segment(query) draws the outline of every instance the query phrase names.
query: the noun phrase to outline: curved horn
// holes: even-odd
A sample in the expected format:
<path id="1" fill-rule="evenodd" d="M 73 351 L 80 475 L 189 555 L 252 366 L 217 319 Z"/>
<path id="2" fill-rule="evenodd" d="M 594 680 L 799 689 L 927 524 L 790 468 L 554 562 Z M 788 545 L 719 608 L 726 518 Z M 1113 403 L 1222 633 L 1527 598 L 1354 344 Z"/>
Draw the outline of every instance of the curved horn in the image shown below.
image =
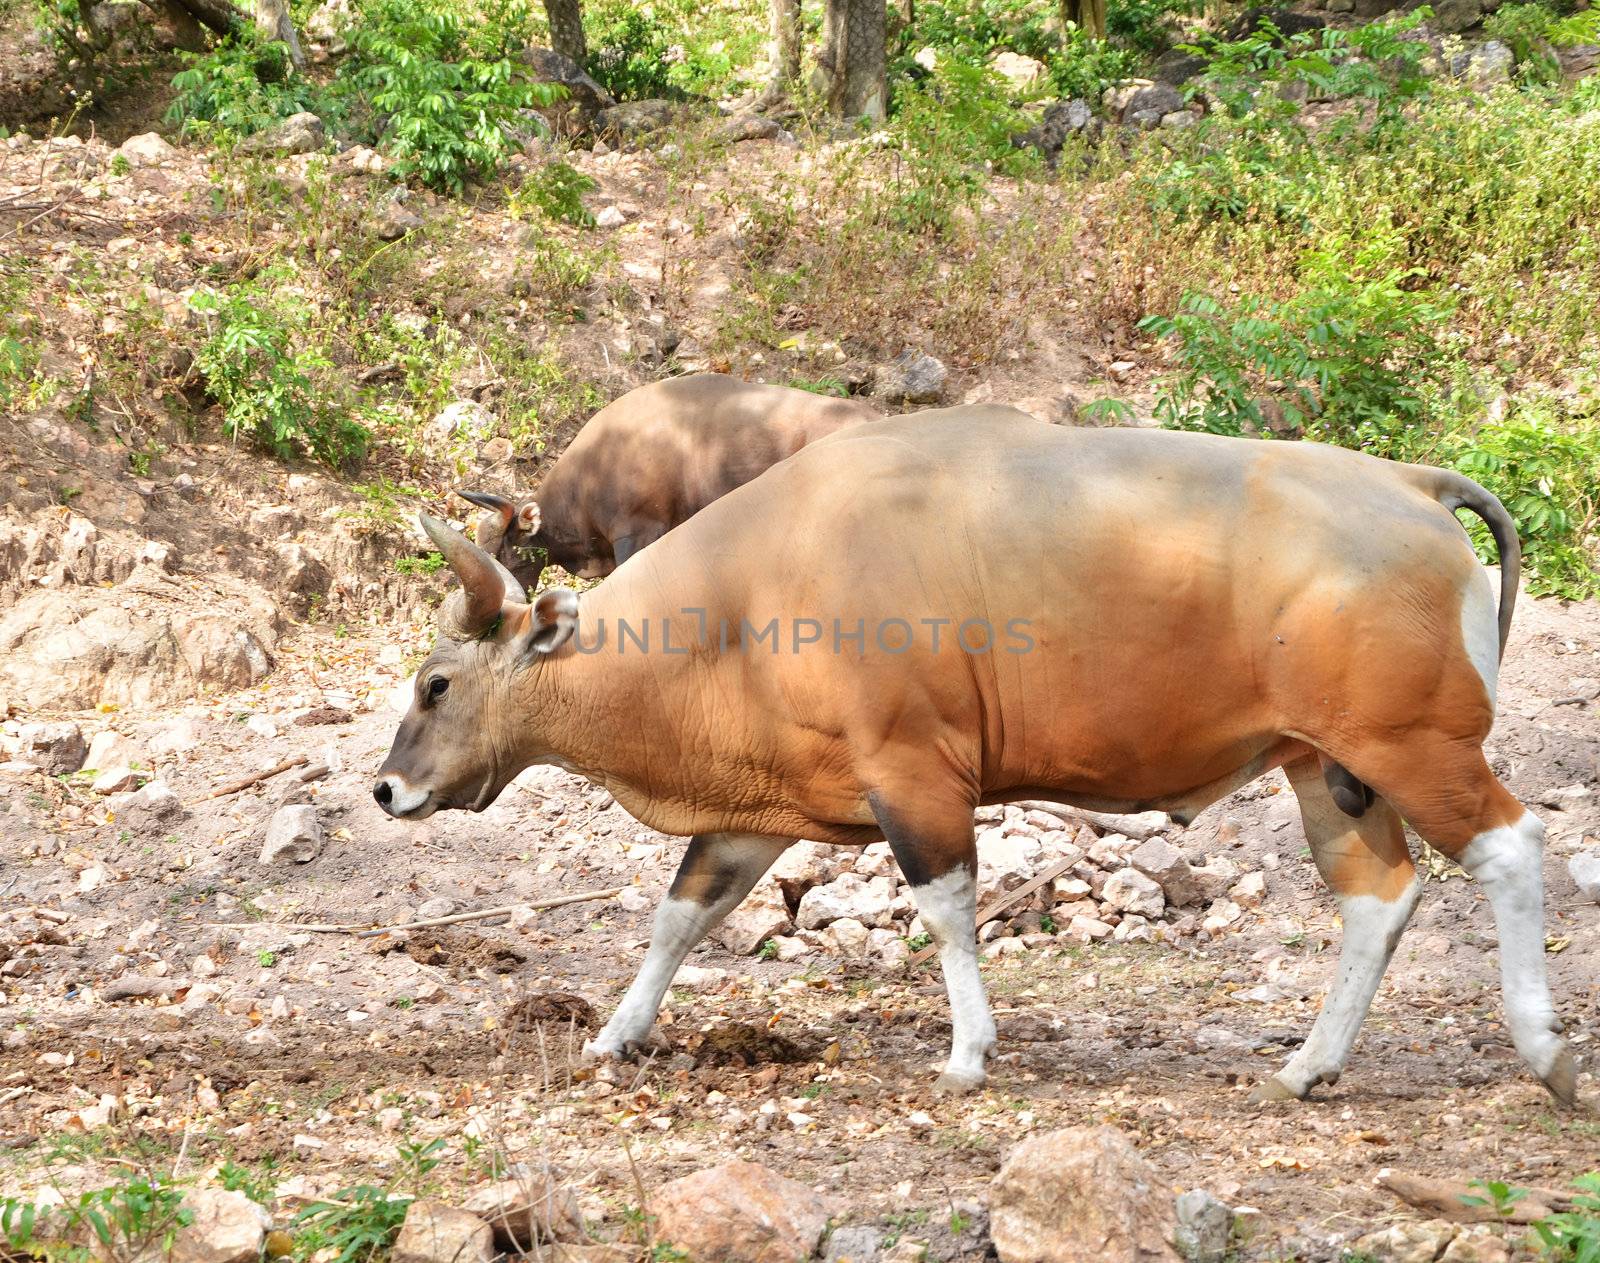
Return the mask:
<path id="1" fill-rule="evenodd" d="M 465 500 L 479 507 L 500 514 L 502 531 L 509 529 L 517 513 L 517 505 L 512 501 L 500 496 L 488 493 L 457 490 L 456 494 Z"/>
<path id="2" fill-rule="evenodd" d="M 461 534 L 425 513 L 420 513 L 418 521 L 429 538 L 440 551 L 460 581 L 460 591 L 452 594 L 441 608 L 439 619 L 441 633 L 448 639 L 458 641 L 474 639 L 489 629 L 499 617 L 507 597 L 524 602 L 526 597 L 517 581 L 492 557 Z"/>

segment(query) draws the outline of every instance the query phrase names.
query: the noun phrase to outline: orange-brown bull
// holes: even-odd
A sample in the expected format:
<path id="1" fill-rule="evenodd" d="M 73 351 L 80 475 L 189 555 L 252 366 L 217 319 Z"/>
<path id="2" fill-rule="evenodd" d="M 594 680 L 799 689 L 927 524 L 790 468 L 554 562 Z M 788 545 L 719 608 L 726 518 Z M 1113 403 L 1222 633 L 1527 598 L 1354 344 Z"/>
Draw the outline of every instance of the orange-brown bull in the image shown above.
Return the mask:
<path id="1" fill-rule="evenodd" d="M 536 499 L 515 501 L 486 493 L 462 493 L 485 511 L 475 528 L 479 545 L 496 557 L 531 591 L 547 562 L 584 577 L 601 577 L 701 509 L 807 445 L 847 425 L 881 416 L 867 404 L 780 386 L 745 382 L 722 374 L 702 373 L 648 384 L 623 395 L 587 421 L 542 482 Z"/>
<path id="2" fill-rule="evenodd" d="M 1283 767 L 1298 797 L 1313 859 L 1340 902 L 1345 928 L 1339 974 L 1308 1041 L 1257 1095 L 1295 1098 L 1337 1078 L 1420 888 L 1401 820 L 1480 879 L 1497 917 L 1508 1024 L 1519 1053 L 1559 1099 L 1572 1100 L 1576 1065 L 1558 1033 L 1543 962 L 1542 827 L 1498 782 L 1483 758 L 1519 559 L 1514 529 L 1499 502 L 1467 478 L 1324 446 L 1133 430 L 1054 429 L 1007 408 L 936 411 L 852 428 L 818 442 L 703 510 L 582 597 L 561 589 L 527 598 L 491 557 L 434 521 L 424 523 L 463 582 L 446 613 L 458 639 L 442 641 L 425 664 L 374 793 L 391 816 L 416 819 L 441 808 L 484 808 L 524 766 L 550 762 L 589 776 L 647 826 L 692 837 L 639 975 L 592 1050 L 619 1055 L 645 1038 L 677 965 L 796 837 L 856 845 L 886 837 L 940 949 L 955 1025 L 944 1087 L 980 1085 L 994 1037 L 974 944 L 975 806 L 1039 796 L 1107 810 L 1162 809 L 1183 820 L 1271 768 Z M 1486 519 L 1502 551 L 1499 603 L 1452 511 L 1462 506 Z"/>

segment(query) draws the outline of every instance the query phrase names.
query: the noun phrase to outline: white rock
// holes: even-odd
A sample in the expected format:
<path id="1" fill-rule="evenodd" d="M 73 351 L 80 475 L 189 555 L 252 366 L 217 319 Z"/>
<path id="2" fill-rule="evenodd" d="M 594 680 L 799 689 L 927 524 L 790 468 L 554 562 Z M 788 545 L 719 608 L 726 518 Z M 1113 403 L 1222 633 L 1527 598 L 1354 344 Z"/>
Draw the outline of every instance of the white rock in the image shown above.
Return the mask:
<path id="1" fill-rule="evenodd" d="M 1600 848 L 1582 851 L 1569 858 L 1568 865 L 1569 874 L 1578 887 L 1583 896 L 1600 904 Z"/>
<path id="2" fill-rule="evenodd" d="M 1023 884 L 1033 876 L 1040 864 L 1043 848 L 1037 837 L 1025 834 L 1008 834 L 999 829 L 985 829 L 978 839 L 978 860 L 977 891 L 979 902 L 983 903 L 999 894 Z"/>
<path id="3" fill-rule="evenodd" d="M 854 861 L 853 868 L 858 875 L 865 877 L 883 876 L 894 877 L 898 876 L 899 872 L 888 843 L 872 843 L 861 851 Z"/>
<path id="4" fill-rule="evenodd" d="M 1230 889 L 1229 897 L 1242 908 L 1256 908 L 1262 904 L 1265 894 L 1265 883 L 1264 874 L 1260 872 L 1252 872 L 1247 874 Z"/>
<path id="5" fill-rule="evenodd" d="M 1205 865 L 1192 867 L 1192 874 L 1200 889 L 1200 902 L 1209 901 L 1222 897 L 1242 875 L 1241 867 L 1225 856 L 1210 856 Z"/>
<path id="6" fill-rule="evenodd" d="M 141 752 L 130 739 L 112 730 L 104 730 L 91 737 L 82 766 L 86 769 L 96 771 L 117 767 L 130 767 L 144 762 Z"/>
<path id="7" fill-rule="evenodd" d="M 782 890 L 769 875 L 763 878 L 750 893 L 724 920 L 712 933 L 717 941 L 736 955 L 749 955 L 758 951 L 764 942 L 791 929 L 792 925 L 787 903 Z"/>
<path id="8" fill-rule="evenodd" d="M 1025 91 L 1044 77 L 1048 68 L 1036 59 L 1008 51 L 1002 51 L 991 60 L 990 66 L 993 71 L 1008 82 L 1018 92 Z"/>
<path id="9" fill-rule="evenodd" d="M 97 774 L 91 784 L 92 791 L 97 794 L 108 795 L 137 789 L 144 775 L 127 766 L 112 766 Z"/>
<path id="10" fill-rule="evenodd" d="M 598 227 L 605 228 L 618 228 L 627 222 L 627 215 L 617 205 L 610 205 L 602 209 L 595 217 L 595 222 Z"/>
<path id="11" fill-rule="evenodd" d="M 269 716 L 262 714 L 257 714 L 249 717 L 245 725 L 248 730 L 257 735 L 267 739 L 275 738 L 279 732 L 278 724 Z"/>
<path id="12" fill-rule="evenodd" d="M 720 968 L 708 968 L 682 964 L 675 975 L 672 985 L 697 992 L 706 992 L 715 991 L 725 984 L 729 976 L 728 971 Z"/>
<path id="13" fill-rule="evenodd" d="M 981 948 L 981 955 L 986 959 L 1027 954 L 1027 946 L 1020 938 L 1012 936 L 993 939 Z"/>
<path id="14" fill-rule="evenodd" d="M 795 922 L 802 928 L 813 929 L 820 928 L 842 918 L 854 919 L 865 926 L 876 927 L 886 925 L 895 895 L 895 883 L 888 877 L 862 878 L 848 871 L 826 885 L 816 886 L 807 891 L 800 902 Z"/>
<path id="15" fill-rule="evenodd" d="M 1230 927 L 1243 917 L 1243 910 L 1237 904 L 1225 899 L 1218 899 L 1210 905 L 1202 922 L 1202 928 L 1212 932 Z"/>
<path id="16" fill-rule="evenodd" d="M 260 864 L 268 865 L 291 861 L 295 863 L 305 863 L 315 859 L 322 849 L 324 836 L 315 806 L 308 804 L 297 804 L 279 808 L 270 819 L 259 859 Z"/>
<path id="17" fill-rule="evenodd" d="M 1102 891 L 1103 900 L 1119 910 L 1151 918 L 1160 917 L 1165 909 L 1165 901 L 1161 886 L 1149 877 L 1132 867 L 1119 870 L 1108 877 Z"/>
<path id="18" fill-rule="evenodd" d="M 826 946 L 846 957 L 856 957 L 864 954 L 868 945 L 869 929 L 859 920 L 849 917 L 841 917 L 831 922 L 818 936 Z"/>
<path id="19" fill-rule="evenodd" d="M 1074 915 L 1068 924 L 1066 933 L 1085 942 L 1107 938 L 1112 935 L 1114 927 L 1097 919 L 1082 915 Z"/>
<path id="20" fill-rule="evenodd" d="M 195 749 L 200 743 L 200 734 L 194 721 L 186 718 L 180 718 L 149 741 L 149 749 L 152 755 L 159 756 L 180 754 Z"/>
<path id="21" fill-rule="evenodd" d="M 185 1192 L 182 1206 L 193 1215 L 192 1222 L 176 1230 L 169 1263 L 253 1263 L 260 1258 L 271 1219 L 266 1209 L 242 1193 L 208 1185 Z"/>
<path id="22" fill-rule="evenodd" d="M 1130 865 L 1156 882 L 1162 889 L 1167 901 L 1175 906 L 1182 906 L 1199 902 L 1203 892 L 1194 875 L 1192 867 L 1179 849 L 1164 838 L 1153 837 L 1139 844 L 1127 857 Z"/>
<path id="23" fill-rule="evenodd" d="M 148 132 L 131 137 L 120 146 L 117 151 L 131 167 L 159 166 L 175 157 L 177 152 L 166 140 L 156 133 Z"/>
<path id="24" fill-rule="evenodd" d="M 84 764 L 86 757 L 86 745 L 79 726 L 70 722 L 37 722 L 23 725 L 19 730 L 19 754 L 38 766 L 49 775 L 63 775 L 78 771 Z"/>

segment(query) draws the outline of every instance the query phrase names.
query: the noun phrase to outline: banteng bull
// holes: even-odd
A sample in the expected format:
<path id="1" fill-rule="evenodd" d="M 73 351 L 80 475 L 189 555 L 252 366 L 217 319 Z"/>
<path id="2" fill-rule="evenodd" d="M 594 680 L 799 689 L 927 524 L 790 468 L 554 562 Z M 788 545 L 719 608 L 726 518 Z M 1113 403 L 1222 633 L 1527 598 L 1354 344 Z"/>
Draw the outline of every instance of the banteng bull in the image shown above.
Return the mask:
<path id="1" fill-rule="evenodd" d="M 627 393 L 597 413 L 582 428 L 545 477 L 537 497 L 520 503 L 485 493 L 463 493 L 464 497 L 487 511 L 476 525 L 477 542 L 501 561 L 529 591 L 536 589 L 544 564 L 553 563 L 578 576 L 601 577 L 701 509 L 807 445 L 847 425 L 882 416 L 866 404 L 781 386 L 745 382 L 722 374 L 702 373 L 645 385 Z"/>
<path id="2" fill-rule="evenodd" d="M 797 837 L 855 846 L 886 837 L 939 950 L 953 1014 L 953 1047 L 940 1084 L 959 1089 L 980 1085 L 995 1036 L 974 950 L 975 806 L 1039 796 L 1109 811 L 1160 809 L 1182 821 L 1270 769 L 1282 767 L 1296 792 L 1314 863 L 1338 899 L 1345 928 L 1338 974 L 1308 1040 L 1256 1096 L 1294 1098 L 1337 1079 L 1420 889 L 1401 820 L 1479 879 L 1496 917 L 1507 1021 L 1518 1052 L 1559 1100 L 1573 1099 L 1576 1067 L 1559 1031 L 1545 976 L 1540 822 L 1495 779 L 1481 749 L 1494 717 L 1498 665 L 1515 599 L 1519 551 L 1513 524 L 1493 496 L 1463 476 L 1319 445 L 1239 440 L 1185 433 L 1051 428 L 1008 408 L 944 409 L 852 428 L 816 443 L 705 509 L 584 596 L 551 589 L 531 603 L 488 555 L 431 519 L 423 523 L 461 579 L 374 792 L 390 816 L 416 820 L 444 808 L 485 809 L 524 766 L 555 763 L 603 785 L 645 825 L 691 838 L 638 976 L 590 1050 L 621 1055 L 645 1039 L 678 964 Z M 1487 521 L 1502 554 L 1499 602 L 1453 512 L 1464 507 Z"/>

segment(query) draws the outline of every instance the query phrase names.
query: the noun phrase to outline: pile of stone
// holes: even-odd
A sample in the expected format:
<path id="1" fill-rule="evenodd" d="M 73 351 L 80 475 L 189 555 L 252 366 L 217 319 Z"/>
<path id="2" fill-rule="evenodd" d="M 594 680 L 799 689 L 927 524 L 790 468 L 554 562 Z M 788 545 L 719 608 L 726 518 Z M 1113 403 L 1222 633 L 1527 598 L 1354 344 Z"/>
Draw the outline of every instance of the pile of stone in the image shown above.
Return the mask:
<path id="1" fill-rule="evenodd" d="M 1049 877 L 979 927 L 980 950 L 987 958 L 1100 941 L 1143 942 L 1219 935 L 1239 926 L 1265 898 L 1264 873 L 1246 870 L 1224 855 L 1206 855 L 1196 862 L 1159 831 L 1171 827 L 1157 812 L 1130 818 L 1125 826 L 1140 837 L 1097 829 L 1045 811 L 1010 806 L 979 809 L 978 913 L 1042 876 Z M 867 957 L 891 966 L 905 963 L 925 932 L 911 893 L 885 842 L 855 850 L 802 841 L 791 847 L 716 933 L 723 946 L 737 954 L 762 954 L 786 961 L 817 953 Z"/>

